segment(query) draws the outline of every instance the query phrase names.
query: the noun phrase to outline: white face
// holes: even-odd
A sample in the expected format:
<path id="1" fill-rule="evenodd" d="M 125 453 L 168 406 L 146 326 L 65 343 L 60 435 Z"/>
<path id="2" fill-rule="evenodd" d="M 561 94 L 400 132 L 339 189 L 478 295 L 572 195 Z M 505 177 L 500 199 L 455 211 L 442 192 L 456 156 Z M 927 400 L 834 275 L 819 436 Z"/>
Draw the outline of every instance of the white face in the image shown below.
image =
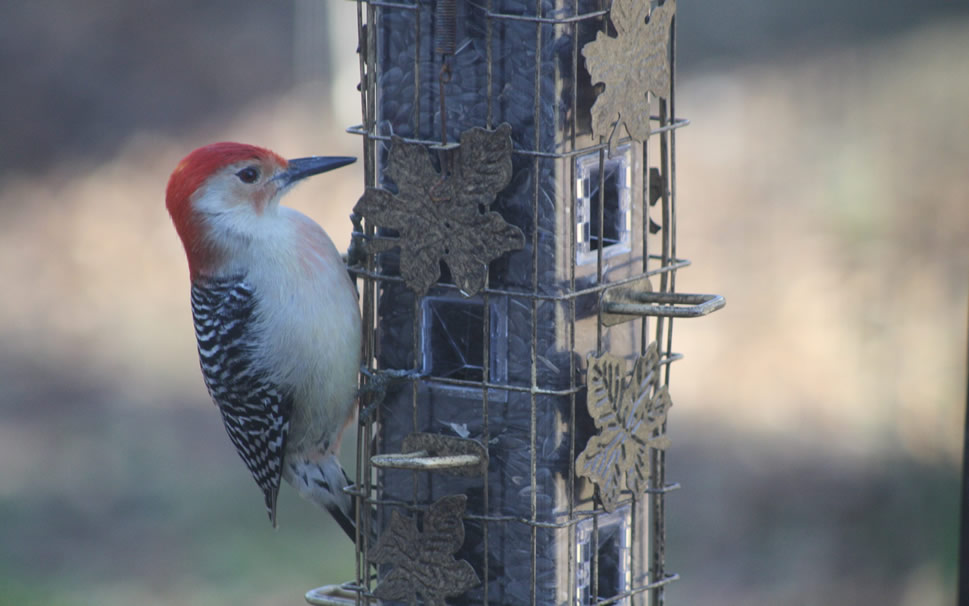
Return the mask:
<path id="1" fill-rule="evenodd" d="M 285 169 L 274 162 L 253 159 L 229 165 L 211 175 L 193 196 L 193 206 L 199 212 L 205 215 L 215 215 L 246 210 L 259 215 L 277 202 L 282 191 L 277 180 L 273 179 Z"/>
<path id="2" fill-rule="evenodd" d="M 246 244 L 256 235 L 265 232 L 264 224 L 266 219 L 276 216 L 280 197 L 286 188 L 275 177 L 284 171 L 283 167 L 269 160 L 254 159 L 228 165 L 208 178 L 192 197 L 192 206 L 206 224 L 210 238 L 224 247 Z"/>

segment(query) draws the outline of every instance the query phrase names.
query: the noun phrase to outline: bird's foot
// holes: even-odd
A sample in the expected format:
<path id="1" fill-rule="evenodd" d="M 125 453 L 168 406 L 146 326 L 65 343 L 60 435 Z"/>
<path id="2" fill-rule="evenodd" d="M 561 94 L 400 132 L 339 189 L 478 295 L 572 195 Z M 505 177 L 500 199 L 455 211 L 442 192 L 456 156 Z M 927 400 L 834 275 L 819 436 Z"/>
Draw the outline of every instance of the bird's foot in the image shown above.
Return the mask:
<path id="1" fill-rule="evenodd" d="M 348 267 L 364 267 L 369 252 L 366 243 L 361 222 L 361 217 L 355 213 L 351 213 L 350 217 L 353 227 L 350 245 L 344 260 Z"/>
<path id="2" fill-rule="evenodd" d="M 361 374 L 367 378 L 367 382 L 360 387 L 358 394 L 364 405 L 360 413 L 360 418 L 366 422 L 369 418 L 384 401 L 386 397 L 387 389 L 394 384 L 423 378 L 427 376 L 414 369 L 393 369 L 371 370 L 365 367 L 361 367 Z"/>

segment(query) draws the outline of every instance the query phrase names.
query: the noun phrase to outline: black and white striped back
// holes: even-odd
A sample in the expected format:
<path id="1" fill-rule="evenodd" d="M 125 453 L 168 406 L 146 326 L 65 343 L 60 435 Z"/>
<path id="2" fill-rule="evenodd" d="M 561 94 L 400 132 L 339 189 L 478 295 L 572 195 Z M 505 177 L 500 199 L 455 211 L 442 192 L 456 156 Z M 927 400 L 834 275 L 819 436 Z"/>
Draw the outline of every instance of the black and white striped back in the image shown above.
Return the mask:
<path id="1" fill-rule="evenodd" d="M 252 352 L 257 345 L 256 324 L 257 315 L 255 293 L 243 275 L 220 279 L 201 279 L 193 283 L 191 293 L 193 314 L 202 374 L 209 393 L 220 410 L 230 439 L 264 494 L 268 514 L 275 527 L 276 500 L 279 490 L 293 396 L 270 380 L 268 369 L 260 368 Z"/>

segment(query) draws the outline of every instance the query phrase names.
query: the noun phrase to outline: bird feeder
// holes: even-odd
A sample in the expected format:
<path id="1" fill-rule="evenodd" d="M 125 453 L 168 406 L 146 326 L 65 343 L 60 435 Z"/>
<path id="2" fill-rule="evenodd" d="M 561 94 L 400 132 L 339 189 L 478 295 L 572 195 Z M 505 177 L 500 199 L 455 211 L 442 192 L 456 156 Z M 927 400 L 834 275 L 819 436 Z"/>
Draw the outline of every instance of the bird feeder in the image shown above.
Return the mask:
<path id="1" fill-rule="evenodd" d="M 374 372 L 409 371 L 416 375 L 361 408 L 355 494 L 359 504 L 356 581 L 308 593 L 314 604 L 663 604 L 664 587 L 678 577 L 665 566 L 665 496 L 678 486 L 666 479 L 667 421 L 675 390 L 670 386 L 673 318 L 702 316 L 724 305 L 720 296 L 675 292 L 676 273 L 690 264 L 676 251 L 675 131 L 688 123 L 674 111 L 674 0 L 357 0 L 362 123 L 348 130 L 362 136 L 366 189 L 355 208 L 354 274 L 362 293 L 366 363 Z"/>

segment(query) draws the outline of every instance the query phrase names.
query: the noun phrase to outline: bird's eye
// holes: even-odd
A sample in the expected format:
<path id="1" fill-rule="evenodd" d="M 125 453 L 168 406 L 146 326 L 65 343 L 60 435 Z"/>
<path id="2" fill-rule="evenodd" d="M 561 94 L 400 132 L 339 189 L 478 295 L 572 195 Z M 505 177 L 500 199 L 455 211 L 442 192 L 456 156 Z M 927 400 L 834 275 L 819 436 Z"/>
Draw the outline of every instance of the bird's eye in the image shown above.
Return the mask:
<path id="1" fill-rule="evenodd" d="M 248 167 L 244 168 L 237 172 L 236 175 L 242 182 L 249 184 L 253 183 L 257 180 L 259 176 L 259 172 L 257 168 L 253 166 Z"/>

